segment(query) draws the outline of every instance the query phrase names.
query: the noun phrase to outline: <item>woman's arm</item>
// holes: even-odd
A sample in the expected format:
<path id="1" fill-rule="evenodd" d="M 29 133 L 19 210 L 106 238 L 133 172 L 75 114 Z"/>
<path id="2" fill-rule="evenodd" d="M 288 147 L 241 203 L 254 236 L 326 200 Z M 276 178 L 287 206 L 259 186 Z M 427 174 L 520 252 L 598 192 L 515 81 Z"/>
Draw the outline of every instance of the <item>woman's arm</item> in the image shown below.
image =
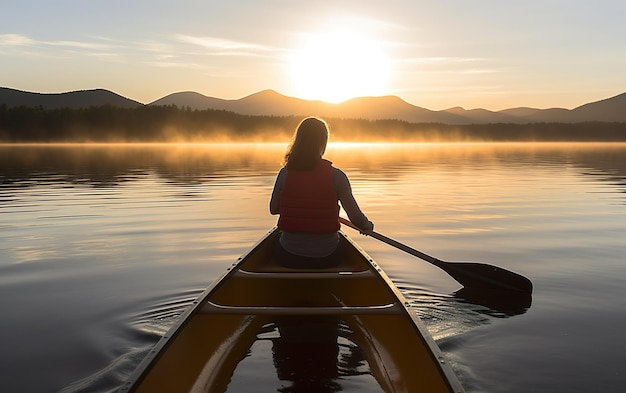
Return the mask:
<path id="1" fill-rule="evenodd" d="M 350 182 L 346 174 L 338 168 L 334 168 L 333 178 L 334 186 L 342 206 L 351 222 L 361 229 L 366 231 L 373 230 L 374 225 L 364 214 L 359 207 L 352 193 Z"/>
<path id="2" fill-rule="evenodd" d="M 286 173 L 286 169 L 283 167 L 278 173 L 272 193 L 270 201 L 270 213 L 273 215 L 279 214 L 280 206 L 280 195 L 285 183 Z"/>

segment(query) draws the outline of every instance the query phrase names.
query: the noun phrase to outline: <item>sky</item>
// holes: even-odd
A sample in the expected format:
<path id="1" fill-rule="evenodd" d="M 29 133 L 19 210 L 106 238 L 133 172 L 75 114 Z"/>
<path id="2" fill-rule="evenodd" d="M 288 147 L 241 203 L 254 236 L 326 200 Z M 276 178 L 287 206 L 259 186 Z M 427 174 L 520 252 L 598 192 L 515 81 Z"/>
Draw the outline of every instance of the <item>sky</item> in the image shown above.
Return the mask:
<path id="1" fill-rule="evenodd" d="M 521 107 L 569 109 L 626 92 L 626 0 L 527 0 L 523 1 L 469 0 L 304 1 L 292 0 L 165 1 L 161 0 L 53 1 L 7 0 L 0 10 L 0 86 L 33 92 L 50 93 L 102 88 L 146 104 L 175 92 L 190 91 L 225 99 L 238 99 L 268 88 L 291 97 L 339 102 L 353 97 L 395 95 L 412 104 L 434 111 L 459 106 L 466 109 L 483 108 L 493 110 Z"/>

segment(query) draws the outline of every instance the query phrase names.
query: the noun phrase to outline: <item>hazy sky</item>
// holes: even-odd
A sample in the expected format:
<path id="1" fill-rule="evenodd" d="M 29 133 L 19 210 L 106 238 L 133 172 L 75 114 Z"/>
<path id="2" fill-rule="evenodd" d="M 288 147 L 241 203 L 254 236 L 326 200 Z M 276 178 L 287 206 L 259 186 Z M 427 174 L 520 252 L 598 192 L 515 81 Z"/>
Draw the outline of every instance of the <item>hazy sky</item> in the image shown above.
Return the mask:
<path id="1" fill-rule="evenodd" d="M 571 108 L 626 92 L 626 0 L 536 0 L 514 1 L 491 0 L 315 1 L 281 0 L 165 1 L 161 0 L 55 1 L 6 0 L 0 10 L 0 86 L 35 92 L 60 92 L 101 87 L 146 104 L 173 92 L 194 91 L 213 97 L 236 99 L 269 88 L 289 96 L 336 101 L 363 95 L 396 95 L 413 104 L 437 111 L 456 106 L 497 110 L 519 106 Z"/>

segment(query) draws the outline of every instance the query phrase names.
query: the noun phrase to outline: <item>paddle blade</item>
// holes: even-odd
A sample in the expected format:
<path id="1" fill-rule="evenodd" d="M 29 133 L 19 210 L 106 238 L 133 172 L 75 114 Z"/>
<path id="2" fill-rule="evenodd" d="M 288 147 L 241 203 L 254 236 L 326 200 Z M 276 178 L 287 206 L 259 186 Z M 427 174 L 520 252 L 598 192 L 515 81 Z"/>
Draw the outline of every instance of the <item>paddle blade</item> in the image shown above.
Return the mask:
<path id="1" fill-rule="evenodd" d="M 495 266 L 481 263 L 469 262 L 446 262 L 438 260 L 431 262 L 445 271 L 466 288 L 476 288 L 502 290 L 513 290 L 529 294 L 532 293 L 533 287 L 532 282 L 527 278 L 523 276 L 505 269 Z"/>
<path id="2" fill-rule="evenodd" d="M 434 265 L 445 271 L 457 281 L 465 287 L 472 288 L 481 289 L 517 291 L 522 293 L 531 294 L 533 289 L 532 282 L 525 277 L 518 274 L 499 267 L 482 263 L 466 262 L 446 262 L 433 257 L 395 240 L 374 231 L 367 231 L 361 233 L 375 238 L 398 249 L 417 257 Z M 362 231 L 350 221 L 340 217 L 339 221 L 343 224 L 357 230 Z"/>

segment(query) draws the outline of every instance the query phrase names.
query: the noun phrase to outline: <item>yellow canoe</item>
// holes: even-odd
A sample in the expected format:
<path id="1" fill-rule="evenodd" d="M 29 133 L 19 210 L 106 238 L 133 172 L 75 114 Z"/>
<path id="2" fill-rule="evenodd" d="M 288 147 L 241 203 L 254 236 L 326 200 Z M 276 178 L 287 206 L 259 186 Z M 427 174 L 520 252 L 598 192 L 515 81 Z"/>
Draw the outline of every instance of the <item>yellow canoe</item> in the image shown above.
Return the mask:
<path id="1" fill-rule="evenodd" d="M 158 343 L 118 392 L 240 392 L 233 383 L 255 370 L 245 370 L 246 359 L 258 351 L 267 352 L 258 356 L 272 366 L 278 387 L 259 386 L 247 391 L 320 392 L 350 391 L 348 380 L 353 376 L 368 374 L 372 379 L 366 391 L 393 392 L 464 392 L 463 388 L 429 333 L 403 296 L 380 267 L 348 236 L 340 232 L 345 248 L 345 259 L 339 267 L 329 269 L 297 270 L 280 267 L 272 258 L 273 245 L 278 231 L 275 227 L 204 291 L 180 320 Z M 269 344 L 253 350 L 260 340 Z M 256 384 L 253 377 L 248 384 Z"/>

